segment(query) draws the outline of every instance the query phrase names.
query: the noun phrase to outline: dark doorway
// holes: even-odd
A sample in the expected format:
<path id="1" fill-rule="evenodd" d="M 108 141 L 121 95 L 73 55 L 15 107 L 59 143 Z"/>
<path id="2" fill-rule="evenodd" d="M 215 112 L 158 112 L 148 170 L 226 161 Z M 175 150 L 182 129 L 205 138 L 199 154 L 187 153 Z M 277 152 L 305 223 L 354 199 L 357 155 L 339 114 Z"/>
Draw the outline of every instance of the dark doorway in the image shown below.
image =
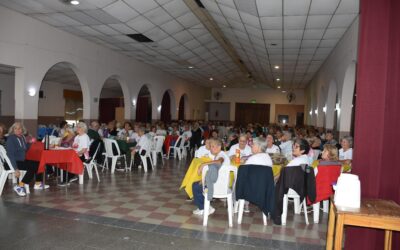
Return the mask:
<path id="1" fill-rule="evenodd" d="M 169 94 L 168 91 L 166 91 L 163 96 L 161 104 L 161 115 L 160 120 L 164 122 L 165 123 L 169 123 L 171 120 L 171 99 Z"/>
<path id="2" fill-rule="evenodd" d="M 137 101 L 136 116 L 136 121 L 141 122 L 151 122 L 152 118 L 152 107 L 151 96 L 147 86 L 143 86 L 139 92 Z"/>
<path id="3" fill-rule="evenodd" d="M 296 126 L 302 127 L 303 125 L 304 127 L 304 112 L 297 112 L 296 117 Z"/>
<path id="4" fill-rule="evenodd" d="M 243 103 L 236 103 L 235 108 L 235 120 L 236 124 L 244 126 L 248 124 L 248 123 L 252 123 L 269 124 L 270 112 L 270 104 L 263 104 Z"/>

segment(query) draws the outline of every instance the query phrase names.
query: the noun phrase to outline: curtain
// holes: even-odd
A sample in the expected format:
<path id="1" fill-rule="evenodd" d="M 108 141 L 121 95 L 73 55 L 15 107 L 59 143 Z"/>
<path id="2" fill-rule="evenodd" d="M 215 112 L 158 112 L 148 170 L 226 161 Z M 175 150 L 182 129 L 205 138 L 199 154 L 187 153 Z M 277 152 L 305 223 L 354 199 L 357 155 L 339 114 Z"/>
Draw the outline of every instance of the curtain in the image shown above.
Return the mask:
<path id="1" fill-rule="evenodd" d="M 355 118 L 353 172 L 359 176 L 361 183 L 362 198 L 377 198 L 393 200 L 400 204 L 400 190 L 398 186 L 400 174 L 400 169 L 397 165 L 400 160 L 400 154 L 398 153 L 400 137 L 400 115 L 398 111 L 400 103 L 400 30 L 397 26 L 400 22 L 400 0 L 360 0 L 360 30 L 356 93 L 357 93 Z M 383 230 L 378 230 L 347 227 L 345 249 L 383 249 L 384 234 Z M 400 249 L 400 236 L 398 232 L 393 232 L 393 249 Z"/>

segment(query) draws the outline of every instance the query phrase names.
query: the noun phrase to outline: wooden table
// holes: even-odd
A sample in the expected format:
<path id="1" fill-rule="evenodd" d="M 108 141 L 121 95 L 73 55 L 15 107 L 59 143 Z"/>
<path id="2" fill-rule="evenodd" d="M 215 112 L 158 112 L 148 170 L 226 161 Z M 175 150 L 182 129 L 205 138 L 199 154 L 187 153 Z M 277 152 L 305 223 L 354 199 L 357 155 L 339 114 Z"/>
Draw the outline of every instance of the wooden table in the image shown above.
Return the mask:
<path id="1" fill-rule="evenodd" d="M 335 236 L 334 247 L 335 250 L 342 249 L 343 229 L 345 225 L 355 226 L 379 229 L 385 230 L 385 241 L 384 249 L 387 250 L 392 248 L 392 231 L 400 231 L 400 207 L 395 201 L 376 199 L 362 199 L 359 211 L 355 212 L 347 211 L 339 209 L 335 206 L 332 198 L 331 198 L 328 228 L 326 249 L 332 249 L 334 236 Z"/>

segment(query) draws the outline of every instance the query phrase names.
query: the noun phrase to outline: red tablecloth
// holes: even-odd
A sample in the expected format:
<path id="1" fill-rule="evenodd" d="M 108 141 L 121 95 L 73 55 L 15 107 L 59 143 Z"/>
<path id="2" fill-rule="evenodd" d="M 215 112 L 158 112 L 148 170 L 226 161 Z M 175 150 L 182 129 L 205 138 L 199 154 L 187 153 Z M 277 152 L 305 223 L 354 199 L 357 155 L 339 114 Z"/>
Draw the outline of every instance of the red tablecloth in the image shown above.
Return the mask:
<path id="1" fill-rule="evenodd" d="M 172 135 L 167 135 L 164 142 L 164 146 L 166 151 L 166 153 L 168 153 L 171 142 L 171 141 L 175 140 L 175 141 L 177 140 L 179 136 L 175 135 L 174 136 Z"/>
<path id="2" fill-rule="evenodd" d="M 40 162 L 39 163 L 38 173 L 44 172 L 45 166 L 47 164 L 52 164 L 69 172 L 76 174 L 83 174 L 83 164 L 75 151 L 71 149 L 59 150 L 44 150 L 44 144 L 40 142 L 34 142 L 31 146 L 26 155 L 26 159 Z"/>

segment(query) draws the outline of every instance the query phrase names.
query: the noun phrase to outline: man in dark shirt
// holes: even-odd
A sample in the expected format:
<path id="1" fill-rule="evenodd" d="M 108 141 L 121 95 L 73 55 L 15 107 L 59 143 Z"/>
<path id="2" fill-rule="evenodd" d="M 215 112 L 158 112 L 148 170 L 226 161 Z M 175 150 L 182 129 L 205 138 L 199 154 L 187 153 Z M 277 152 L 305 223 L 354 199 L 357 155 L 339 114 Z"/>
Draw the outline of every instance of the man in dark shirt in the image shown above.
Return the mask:
<path id="1" fill-rule="evenodd" d="M 99 121 L 92 121 L 90 124 L 90 128 L 88 130 L 87 134 L 91 140 L 101 140 L 100 133 L 99 135 L 98 131 L 100 127 L 99 123 L 97 122 Z"/>

